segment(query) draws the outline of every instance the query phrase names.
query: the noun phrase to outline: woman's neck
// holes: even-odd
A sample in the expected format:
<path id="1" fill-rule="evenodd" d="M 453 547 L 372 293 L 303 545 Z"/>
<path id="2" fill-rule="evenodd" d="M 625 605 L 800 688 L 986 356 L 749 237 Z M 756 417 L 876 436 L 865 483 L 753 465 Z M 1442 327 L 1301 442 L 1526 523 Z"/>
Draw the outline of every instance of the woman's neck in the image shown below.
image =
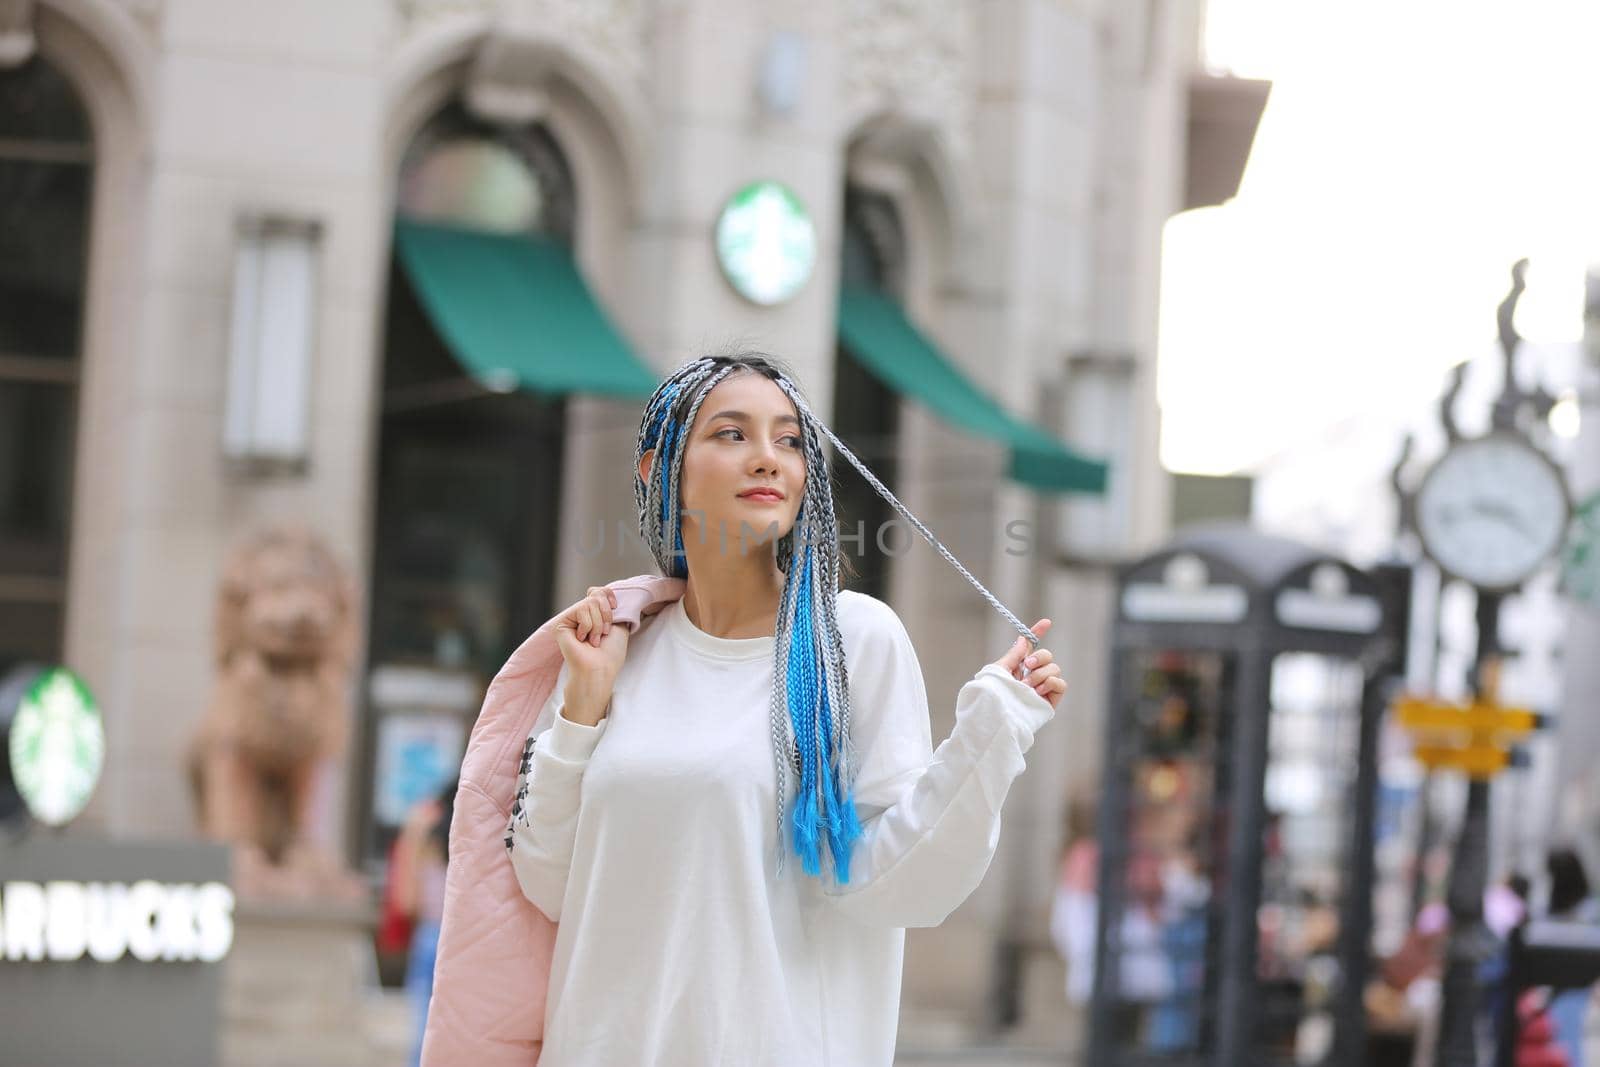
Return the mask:
<path id="1" fill-rule="evenodd" d="M 721 558 L 696 562 L 691 555 L 683 600 L 685 612 L 690 622 L 706 633 L 719 638 L 736 639 L 773 636 L 785 579 L 771 552 L 752 554 L 744 558 Z"/>

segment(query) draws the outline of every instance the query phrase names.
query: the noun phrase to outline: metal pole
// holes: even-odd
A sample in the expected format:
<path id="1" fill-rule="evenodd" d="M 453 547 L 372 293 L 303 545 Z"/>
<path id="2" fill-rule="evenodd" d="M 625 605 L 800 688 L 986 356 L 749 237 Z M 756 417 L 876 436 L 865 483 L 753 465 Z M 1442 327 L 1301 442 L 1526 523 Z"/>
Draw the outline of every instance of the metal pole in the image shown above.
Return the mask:
<path id="1" fill-rule="evenodd" d="M 1419 791 L 1421 812 L 1412 883 L 1409 914 L 1411 926 L 1415 926 L 1417 919 L 1426 903 L 1428 885 L 1427 868 L 1427 859 L 1437 843 L 1438 822 L 1433 813 L 1434 772 L 1430 769 L 1425 772 Z"/>
<path id="2" fill-rule="evenodd" d="M 1496 953 L 1499 943 L 1483 921 L 1483 899 L 1487 884 L 1488 856 L 1488 779 L 1475 777 L 1470 783 L 1466 810 L 1451 869 L 1448 892 L 1451 921 L 1443 985 L 1443 1000 L 1435 1061 L 1436 1067 L 1480 1067 L 1476 1025 L 1480 1010 L 1479 972 L 1482 964 Z M 1479 590 L 1477 605 L 1478 642 L 1473 684 L 1479 702 L 1491 702 L 1497 698 L 1499 666 L 1498 623 L 1503 594 Z"/>
<path id="3" fill-rule="evenodd" d="M 1378 781 L 1378 736 L 1384 713 L 1398 680 L 1385 664 L 1370 671 L 1363 685 L 1360 708 L 1360 739 L 1352 832 L 1348 839 L 1350 880 L 1342 906 L 1338 946 L 1343 986 L 1337 997 L 1334 1054 L 1328 1063 L 1346 1067 L 1364 1064 L 1367 1032 L 1363 995 L 1367 982 L 1375 868 L 1373 839 Z"/>

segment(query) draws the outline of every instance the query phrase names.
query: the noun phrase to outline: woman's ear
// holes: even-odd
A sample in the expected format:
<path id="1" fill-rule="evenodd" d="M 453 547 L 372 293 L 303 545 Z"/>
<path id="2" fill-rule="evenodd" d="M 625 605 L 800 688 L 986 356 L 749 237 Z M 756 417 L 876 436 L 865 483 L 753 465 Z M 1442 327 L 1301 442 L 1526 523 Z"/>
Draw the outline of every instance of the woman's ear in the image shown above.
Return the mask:
<path id="1" fill-rule="evenodd" d="M 638 477 L 641 482 L 648 483 L 655 449 L 653 448 L 647 450 L 640 458 L 638 469 Z"/>

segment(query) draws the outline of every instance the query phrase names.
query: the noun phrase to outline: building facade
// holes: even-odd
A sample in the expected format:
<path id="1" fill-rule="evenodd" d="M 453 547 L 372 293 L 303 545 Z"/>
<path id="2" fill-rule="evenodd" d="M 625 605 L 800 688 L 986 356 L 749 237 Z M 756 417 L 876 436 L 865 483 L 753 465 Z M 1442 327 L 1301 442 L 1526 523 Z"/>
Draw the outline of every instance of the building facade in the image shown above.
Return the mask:
<path id="1" fill-rule="evenodd" d="M 774 0 L 359 0 L 258 4 L 219 0 L 0 0 L 0 475 L 0 672 L 27 662 L 64 662 L 90 682 L 104 711 L 109 745 L 103 782 L 76 831 L 132 839 L 194 834 L 182 754 L 212 685 L 213 603 L 227 550 L 266 521 L 308 520 L 360 579 L 366 624 L 351 695 L 360 719 L 349 757 L 328 776 L 319 825 L 352 862 L 376 876 L 398 807 L 450 768 L 489 674 L 524 634 L 593 584 L 651 570 L 648 554 L 617 534 L 634 526 L 631 467 L 639 398 L 615 383 L 738 341 L 777 353 L 794 365 L 815 409 L 1018 617 L 1049 615 L 1072 690 L 1009 805 L 1006 839 L 984 888 L 943 928 L 911 938 L 907 1001 L 970 1009 L 997 936 L 1041 945 L 1068 783 L 1093 780 L 1105 670 L 1110 566 L 1165 537 L 1169 489 L 1157 459 L 1154 356 L 1160 226 L 1172 212 L 1232 195 L 1262 101 L 1198 72 L 1199 4 L 1086 0 Z M 939 556 L 902 526 L 885 539 L 896 551 L 856 557 L 861 582 L 907 621 L 927 677 L 936 740 L 949 734 L 958 686 L 1008 646 L 1007 626 Z M 1004 414 L 1052 434 L 1063 455 L 1105 460 L 1106 481 L 1064 493 L 1009 478 L 1007 442 L 887 379 L 842 338 L 841 290 L 872 291 L 916 342 Z M 740 295 L 718 259 L 717 222 L 741 188 L 763 179 L 783 183 L 814 226 L 814 266 L 790 299 L 767 305 Z M 574 299 L 511 309 L 498 341 L 519 365 L 509 376 L 459 331 L 460 292 L 496 280 L 442 269 L 428 227 L 521 234 L 529 267 Z M 840 463 L 843 508 L 872 527 L 892 514 Z M 550 337 L 600 342 L 619 379 Z"/>

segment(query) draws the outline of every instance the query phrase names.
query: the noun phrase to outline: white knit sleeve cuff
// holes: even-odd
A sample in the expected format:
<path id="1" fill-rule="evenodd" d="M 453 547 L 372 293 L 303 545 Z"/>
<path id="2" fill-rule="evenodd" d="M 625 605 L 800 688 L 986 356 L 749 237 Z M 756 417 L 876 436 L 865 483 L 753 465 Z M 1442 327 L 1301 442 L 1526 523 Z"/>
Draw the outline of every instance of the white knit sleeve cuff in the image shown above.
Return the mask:
<path id="1" fill-rule="evenodd" d="M 568 719 L 558 710 L 546 743 L 548 752 L 554 757 L 570 763 L 586 762 L 591 756 L 609 720 L 602 719 L 594 726 L 587 726 Z"/>
<path id="2" fill-rule="evenodd" d="M 974 676 L 974 680 L 989 679 L 988 684 L 1007 697 L 1006 704 L 1016 721 L 1020 721 L 1031 736 L 1054 717 L 1055 709 L 1046 698 L 1042 696 L 1027 682 L 1017 679 L 1001 667 L 991 663 L 981 668 Z"/>

